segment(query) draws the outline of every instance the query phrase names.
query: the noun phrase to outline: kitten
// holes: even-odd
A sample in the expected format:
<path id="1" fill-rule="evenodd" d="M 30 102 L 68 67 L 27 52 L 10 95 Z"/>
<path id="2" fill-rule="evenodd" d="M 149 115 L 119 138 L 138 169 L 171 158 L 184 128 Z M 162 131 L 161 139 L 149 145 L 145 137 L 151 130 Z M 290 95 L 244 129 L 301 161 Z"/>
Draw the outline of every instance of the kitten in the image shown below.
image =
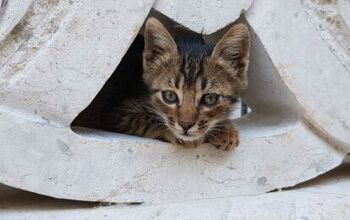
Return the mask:
<path id="1" fill-rule="evenodd" d="M 189 147 L 194 147 L 204 142 L 208 142 L 220 149 L 230 150 L 239 144 L 238 133 L 229 118 L 232 108 L 241 92 L 247 88 L 247 70 L 249 54 L 250 41 L 248 28 L 243 24 L 233 25 L 215 47 L 206 44 L 201 36 L 193 34 L 184 38 L 173 38 L 164 26 L 156 18 L 150 18 L 146 23 L 144 37 L 139 34 L 108 81 L 89 106 L 73 121 L 72 126 L 88 127 L 158 139 Z"/>
<path id="2" fill-rule="evenodd" d="M 237 24 L 230 28 L 214 48 L 195 38 L 182 40 L 175 40 L 161 23 L 156 18 L 149 18 L 145 26 L 145 45 L 143 55 L 143 82 L 147 88 L 146 92 L 140 97 L 124 101 L 120 106 L 116 107 L 109 113 L 108 118 L 112 119 L 115 131 L 129 134 L 158 139 L 192 148 L 206 141 L 218 148 L 225 150 L 230 150 L 239 145 L 239 135 L 229 118 L 232 108 L 240 94 L 248 87 L 247 71 L 250 43 L 250 38 L 247 26 L 243 24 Z"/>

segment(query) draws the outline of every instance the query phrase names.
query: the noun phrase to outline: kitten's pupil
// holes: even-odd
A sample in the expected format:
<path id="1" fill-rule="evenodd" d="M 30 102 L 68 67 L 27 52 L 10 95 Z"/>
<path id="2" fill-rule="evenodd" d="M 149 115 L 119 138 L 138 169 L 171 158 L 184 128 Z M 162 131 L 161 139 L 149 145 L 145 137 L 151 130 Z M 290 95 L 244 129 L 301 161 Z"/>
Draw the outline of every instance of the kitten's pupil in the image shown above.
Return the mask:
<path id="1" fill-rule="evenodd" d="M 202 104 L 210 106 L 211 105 L 213 105 L 217 103 L 219 97 L 218 95 L 213 93 L 214 94 L 207 94 L 203 96 L 202 100 Z"/>
<path id="2" fill-rule="evenodd" d="M 170 91 L 164 91 L 162 92 L 162 96 L 164 100 L 164 101 L 170 104 L 177 102 L 178 99 L 176 94 L 174 92 Z"/>

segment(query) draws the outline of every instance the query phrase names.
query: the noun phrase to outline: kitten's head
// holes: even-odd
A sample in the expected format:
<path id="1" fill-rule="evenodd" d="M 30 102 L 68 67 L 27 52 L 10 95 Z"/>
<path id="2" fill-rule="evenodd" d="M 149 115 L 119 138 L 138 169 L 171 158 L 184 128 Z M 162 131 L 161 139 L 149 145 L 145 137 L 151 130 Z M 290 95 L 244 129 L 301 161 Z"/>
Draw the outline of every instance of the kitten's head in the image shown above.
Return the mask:
<path id="1" fill-rule="evenodd" d="M 206 134 L 215 128 L 218 122 L 227 119 L 238 97 L 247 86 L 247 70 L 249 54 L 250 42 L 249 32 L 247 26 L 243 24 L 237 24 L 230 28 L 213 49 L 195 39 L 176 43 L 174 39 L 163 25 L 156 18 L 149 18 L 146 24 L 145 31 L 145 48 L 143 56 L 143 66 L 144 70 L 143 77 L 145 83 L 149 86 L 151 93 L 151 101 L 156 111 L 164 120 L 167 126 L 173 133 L 178 138 L 185 141 L 193 141 L 201 138 Z"/>

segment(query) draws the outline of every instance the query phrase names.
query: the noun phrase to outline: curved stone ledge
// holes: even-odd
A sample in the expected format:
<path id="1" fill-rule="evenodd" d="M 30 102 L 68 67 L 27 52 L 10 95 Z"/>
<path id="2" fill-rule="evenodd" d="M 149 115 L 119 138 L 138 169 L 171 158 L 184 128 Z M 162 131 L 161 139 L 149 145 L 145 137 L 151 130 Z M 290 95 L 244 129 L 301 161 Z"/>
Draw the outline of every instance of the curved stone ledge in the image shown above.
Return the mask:
<path id="1" fill-rule="evenodd" d="M 222 152 L 208 146 L 192 149 L 177 148 L 172 145 L 153 140 L 108 133 L 99 134 L 95 131 L 85 132 L 81 135 L 75 134 L 67 128 L 48 124 L 44 121 L 36 119 L 29 121 L 27 116 L 8 110 L 1 109 L 0 119 L 2 123 L 0 134 L 1 145 L 0 178 L 1 182 L 15 187 L 55 197 L 91 201 L 136 202 L 146 201 L 156 203 L 167 201 L 191 200 L 196 199 L 261 193 L 275 189 L 290 186 L 314 177 L 339 165 L 345 154 L 333 148 L 312 133 L 305 125 L 298 123 L 288 133 L 258 137 L 250 137 L 243 134 L 241 146 L 235 151 L 231 153 Z"/>
<path id="2" fill-rule="evenodd" d="M 303 117 L 325 134 L 329 134 L 329 139 L 333 138 L 338 141 L 343 148 L 350 149 L 350 97 L 347 92 L 350 80 L 349 70 L 337 59 L 336 55 L 332 53 L 327 42 L 323 41 L 321 37 L 314 27 L 312 22 L 309 22 L 307 15 L 302 7 L 298 2 L 292 1 L 270 1 L 266 2 L 258 1 L 247 15 L 247 20 L 257 34 L 273 64 L 277 69 L 284 83 L 291 91 L 301 106 L 303 113 Z M 350 63 L 350 55 L 345 60 Z M 287 7 L 290 10 L 280 10 Z"/>

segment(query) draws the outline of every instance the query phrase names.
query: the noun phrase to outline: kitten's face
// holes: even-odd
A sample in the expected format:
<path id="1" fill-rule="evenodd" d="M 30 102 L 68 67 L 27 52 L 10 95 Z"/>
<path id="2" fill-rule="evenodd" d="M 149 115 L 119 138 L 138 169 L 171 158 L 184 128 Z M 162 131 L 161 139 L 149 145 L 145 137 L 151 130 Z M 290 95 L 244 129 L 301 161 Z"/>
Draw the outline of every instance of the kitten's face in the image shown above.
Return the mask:
<path id="1" fill-rule="evenodd" d="M 242 24 L 233 26 L 218 43 L 211 54 L 205 54 L 194 56 L 190 56 L 179 51 L 177 46 L 173 39 L 162 24 L 157 20 L 152 18 L 147 21 L 145 32 L 144 73 L 144 81 L 150 87 L 152 94 L 151 100 L 155 110 L 163 119 L 167 126 L 177 138 L 186 141 L 193 141 L 201 138 L 210 133 L 210 131 L 221 128 L 216 127 L 217 123 L 228 118 L 233 106 L 241 92 L 247 87 L 247 69 L 249 49 L 249 33 L 247 27 Z"/>

